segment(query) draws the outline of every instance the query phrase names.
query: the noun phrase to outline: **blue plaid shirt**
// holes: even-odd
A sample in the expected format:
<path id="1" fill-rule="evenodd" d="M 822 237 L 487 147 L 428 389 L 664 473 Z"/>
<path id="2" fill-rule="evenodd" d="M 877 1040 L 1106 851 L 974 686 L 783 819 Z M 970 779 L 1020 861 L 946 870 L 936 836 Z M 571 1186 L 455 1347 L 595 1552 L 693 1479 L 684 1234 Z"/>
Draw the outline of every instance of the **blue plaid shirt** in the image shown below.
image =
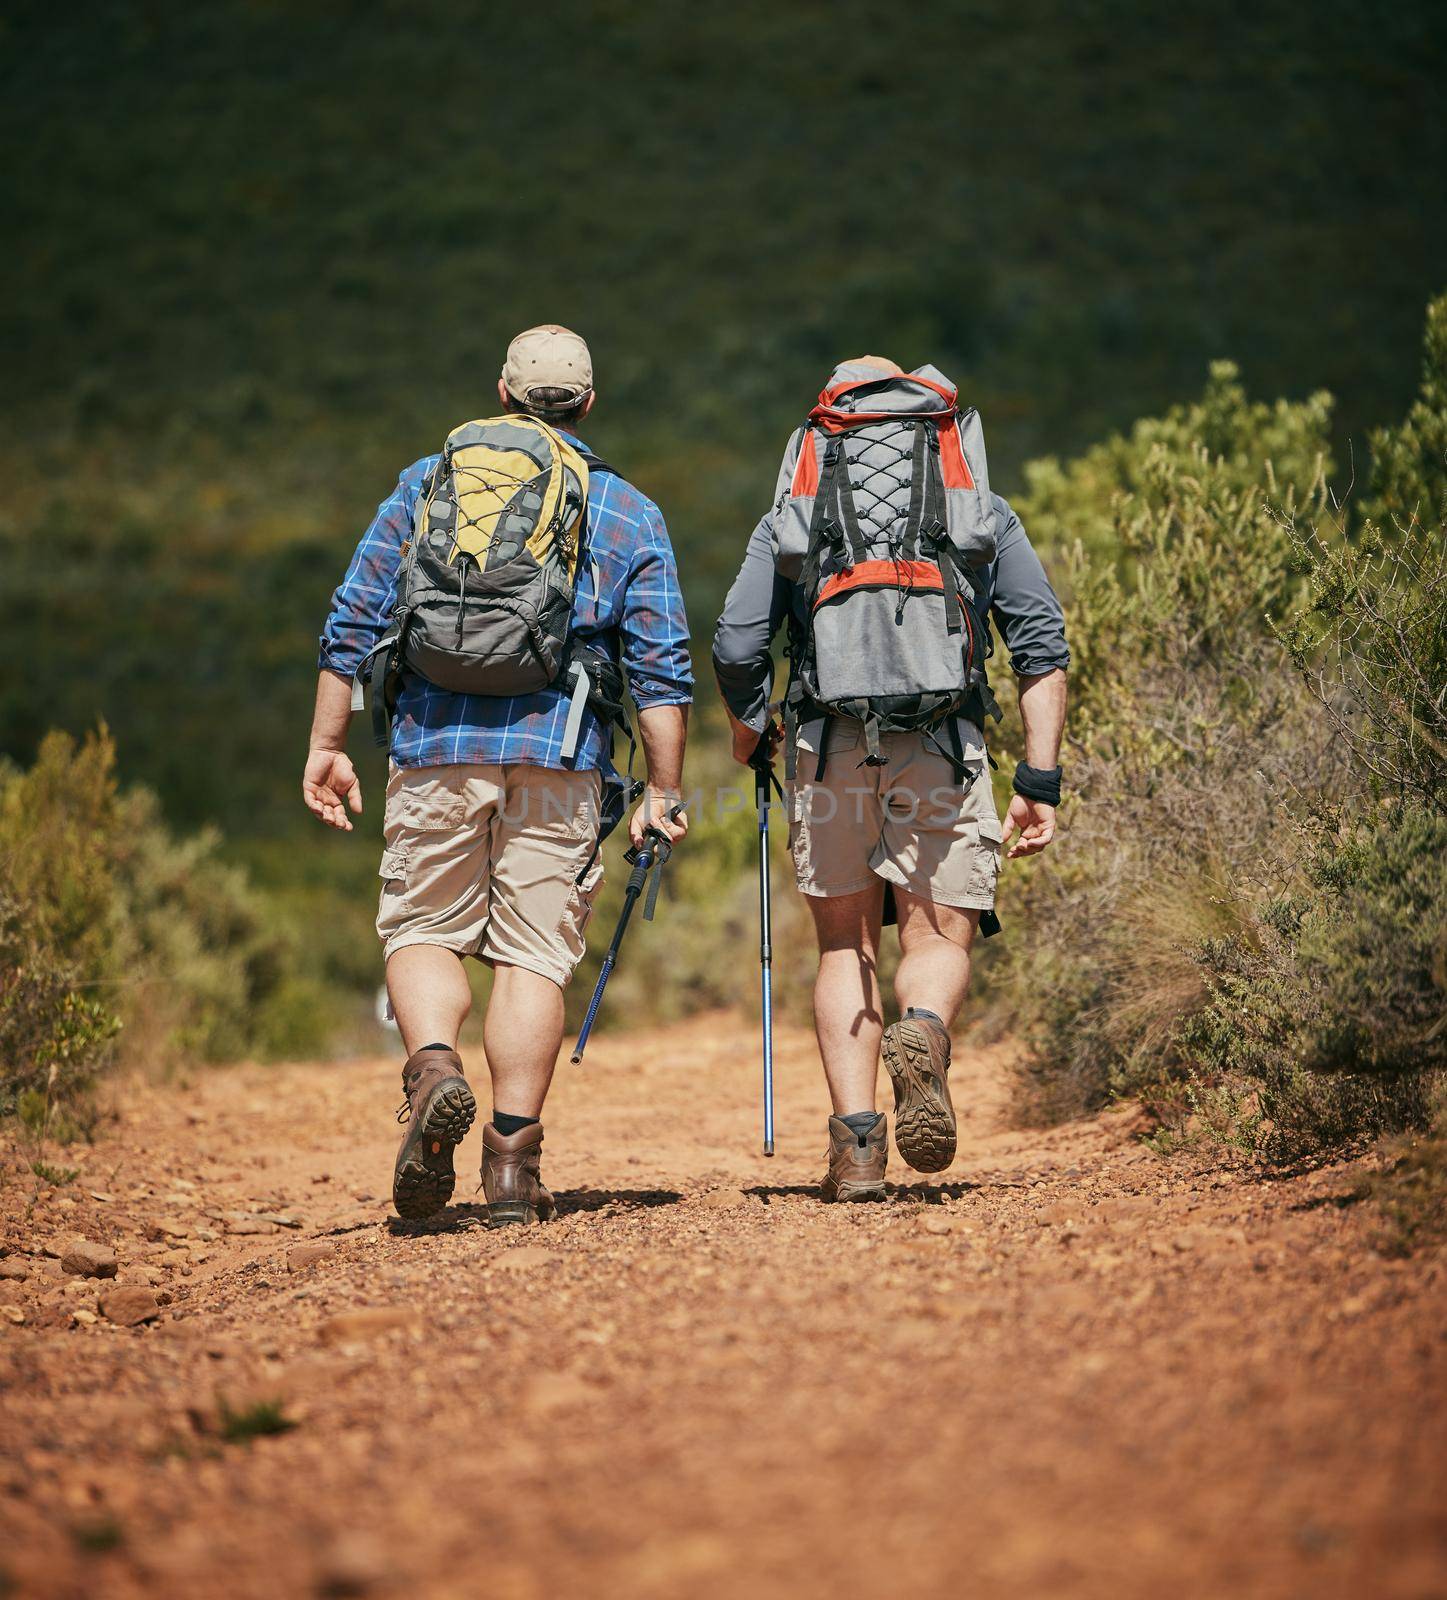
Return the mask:
<path id="1" fill-rule="evenodd" d="M 603 645 L 625 669 L 636 708 L 691 703 L 693 683 L 687 624 L 674 556 L 663 517 L 653 503 L 613 472 L 590 475 L 587 550 L 590 560 L 580 564 L 572 617 L 574 634 Z M 391 742 L 391 757 L 400 767 L 515 763 L 582 770 L 611 770 L 611 733 L 589 709 L 584 715 L 576 756 L 565 762 L 561 756 L 570 686 L 567 682 L 518 697 L 467 695 L 440 688 L 409 671 L 402 676 Z M 404 470 L 394 491 L 382 502 L 334 596 L 320 643 L 319 667 L 350 677 L 368 651 L 387 633 L 404 540 L 411 534 L 414 509 L 425 478 L 440 457 L 433 455 Z"/>

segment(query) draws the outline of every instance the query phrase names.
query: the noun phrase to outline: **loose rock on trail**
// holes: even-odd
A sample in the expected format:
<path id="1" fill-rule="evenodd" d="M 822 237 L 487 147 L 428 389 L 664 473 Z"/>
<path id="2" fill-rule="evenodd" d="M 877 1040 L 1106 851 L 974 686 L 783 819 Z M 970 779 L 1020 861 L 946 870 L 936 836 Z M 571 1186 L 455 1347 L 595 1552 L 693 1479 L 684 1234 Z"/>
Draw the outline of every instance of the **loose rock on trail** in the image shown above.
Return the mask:
<path id="1" fill-rule="evenodd" d="M 780 1032 L 778 1157 L 759 1158 L 755 1038 L 749 1023 L 717 1016 L 649 1034 L 598 1036 L 582 1069 L 559 1066 L 543 1163 L 562 1215 L 549 1227 L 490 1231 L 481 1225 L 476 1133 L 461 1147 L 456 1202 L 435 1222 L 405 1224 L 389 1214 L 398 1061 L 221 1069 L 197 1077 L 184 1095 L 128 1089 L 117 1130 L 66 1158 L 82 1175 L 56 1190 L 7 1169 L 0 1209 L 0 1595 L 53 1597 L 566 1596 L 904 1595 L 1429 1597 L 1447 1593 L 1443 1402 L 1447 1281 L 1441 1253 L 1396 1262 L 1375 1255 L 1352 1165 L 1266 1182 L 1202 1158 L 1158 1159 L 1129 1109 L 1043 1133 L 1003 1128 L 1006 1051 L 962 1052 L 952 1079 L 963 1125 L 955 1165 L 927 1182 L 891 1156 L 889 1204 L 826 1208 L 813 1197 L 826 1146 L 824 1089 L 809 1035 Z"/>

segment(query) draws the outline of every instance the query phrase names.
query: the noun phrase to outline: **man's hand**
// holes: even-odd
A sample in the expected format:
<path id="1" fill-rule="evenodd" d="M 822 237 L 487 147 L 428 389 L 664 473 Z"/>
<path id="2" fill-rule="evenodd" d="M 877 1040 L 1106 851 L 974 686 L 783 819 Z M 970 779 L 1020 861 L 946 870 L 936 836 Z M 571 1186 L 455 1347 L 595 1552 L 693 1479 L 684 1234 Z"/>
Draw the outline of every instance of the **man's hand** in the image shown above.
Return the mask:
<path id="1" fill-rule="evenodd" d="M 308 808 L 330 827 L 352 832 L 353 825 L 346 811 L 360 815 L 363 809 L 361 787 L 352 763 L 346 753 L 325 749 L 314 749 L 309 752 L 304 771 L 302 787 L 304 800 Z"/>
<path id="2" fill-rule="evenodd" d="M 1037 853 L 1045 849 L 1053 838 L 1055 830 L 1055 807 L 1015 794 L 1011 799 L 1002 828 L 1002 842 L 1007 844 L 1018 829 L 1020 833 L 1019 841 L 1008 849 L 1007 858 L 1012 859 Z"/>
<path id="3" fill-rule="evenodd" d="M 750 765 L 762 735 L 740 723 L 735 723 L 732 730 L 732 753 L 734 761 L 746 766 Z"/>
<path id="4" fill-rule="evenodd" d="M 751 765 L 762 737 L 769 739 L 769 756 L 772 761 L 782 741 L 782 733 L 772 717 L 765 731 L 762 735 L 728 712 L 732 741 L 732 752 L 734 760 L 745 766 Z"/>
<path id="5" fill-rule="evenodd" d="M 643 845 L 645 830 L 651 827 L 661 833 L 674 845 L 688 832 L 688 816 L 681 810 L 675 819 L 670 813 L 680 804 L 681 796 L 678 791 L 658 788 L 650 784 L 644 789 L 643 798 L 630 819 L 629 832 L 631 843 L 635 848 Z"/>

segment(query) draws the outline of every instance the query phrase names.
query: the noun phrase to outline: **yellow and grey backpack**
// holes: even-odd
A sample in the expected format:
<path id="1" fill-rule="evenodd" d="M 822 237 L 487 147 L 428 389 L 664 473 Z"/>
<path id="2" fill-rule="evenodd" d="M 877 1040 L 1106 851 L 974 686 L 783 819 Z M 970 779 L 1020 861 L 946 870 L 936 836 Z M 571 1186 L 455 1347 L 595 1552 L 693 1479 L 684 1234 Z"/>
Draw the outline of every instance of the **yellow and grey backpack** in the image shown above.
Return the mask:
<path id="1" fill-rule="evenodd" d="M 373 716 L 379 744 L 386 745 L 400 672 L 408 668 L 442 688 L 468 694 L 510 697 L 528 695 L 568 677 L 573 687 L 562 755 L 572 756 L 586 703 L 612 721 L 622 716 L 622 674 L 603 649 L 570 646 L 570 621 L 584 538 L 590 474 L 612 469 L 582 453 L 560 433 L 532 416 L 509 415 L 465 423 L 452 431 L 418 498 L 411 535 L 404 544 L 390 632 L 358 668 L 352 704 L 359 709 L 365 681 L 373 687 Z"/>

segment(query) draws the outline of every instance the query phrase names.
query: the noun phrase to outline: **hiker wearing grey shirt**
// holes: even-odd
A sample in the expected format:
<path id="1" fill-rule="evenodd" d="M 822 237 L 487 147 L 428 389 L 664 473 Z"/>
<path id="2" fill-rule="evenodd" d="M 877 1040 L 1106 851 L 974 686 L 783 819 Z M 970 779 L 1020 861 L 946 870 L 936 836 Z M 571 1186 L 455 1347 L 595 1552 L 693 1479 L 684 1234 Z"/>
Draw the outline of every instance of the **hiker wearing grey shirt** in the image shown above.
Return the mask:
<path id="1" fill-rule="evenodd" d="M 957 410 L 954 387 L 931 366 L 909 374 L 881 357 L 843 363 L 786 452 L 772 505 L 754 530 L 717 627 L 712 658 L 740 763 L 754 760 L 761 737 L 783 746 L 796 877 L 814 918 L 821 957 L 814 997 L 816 1030 L 832 1100 L 829 1167 L 821 1192 L 825 1200 L 882 1199 L 887 1151 L 886 1119 L 874 1110 L 880 1047 L 894 1088 L 897 1145 L 903 1160 L 920 1171 L 942 1170 L 955 1155 L 956 1122 L 948 1085 L 951 1027 L 966 996 L 975 931 L 995 932 L 994 897 L 1000 862 L 1043 851 L 1054 835 L 1069 658 L 1061 606 L 1018 517 L 1004 498 L 990 494 L 977 418 Z M 998 632 L 1017 680 L 1027 750 L 1002 827 L 994 805 L 981 726 L 994 704 L 982 667 Z M 897 917 L 901 951 L 894 989 L 902 1019 L 885 1030 L 876 967 L 882 924 Z M 784 731 L 772 720 L 773 642 L 783 628 L 791 664 Z"/>

